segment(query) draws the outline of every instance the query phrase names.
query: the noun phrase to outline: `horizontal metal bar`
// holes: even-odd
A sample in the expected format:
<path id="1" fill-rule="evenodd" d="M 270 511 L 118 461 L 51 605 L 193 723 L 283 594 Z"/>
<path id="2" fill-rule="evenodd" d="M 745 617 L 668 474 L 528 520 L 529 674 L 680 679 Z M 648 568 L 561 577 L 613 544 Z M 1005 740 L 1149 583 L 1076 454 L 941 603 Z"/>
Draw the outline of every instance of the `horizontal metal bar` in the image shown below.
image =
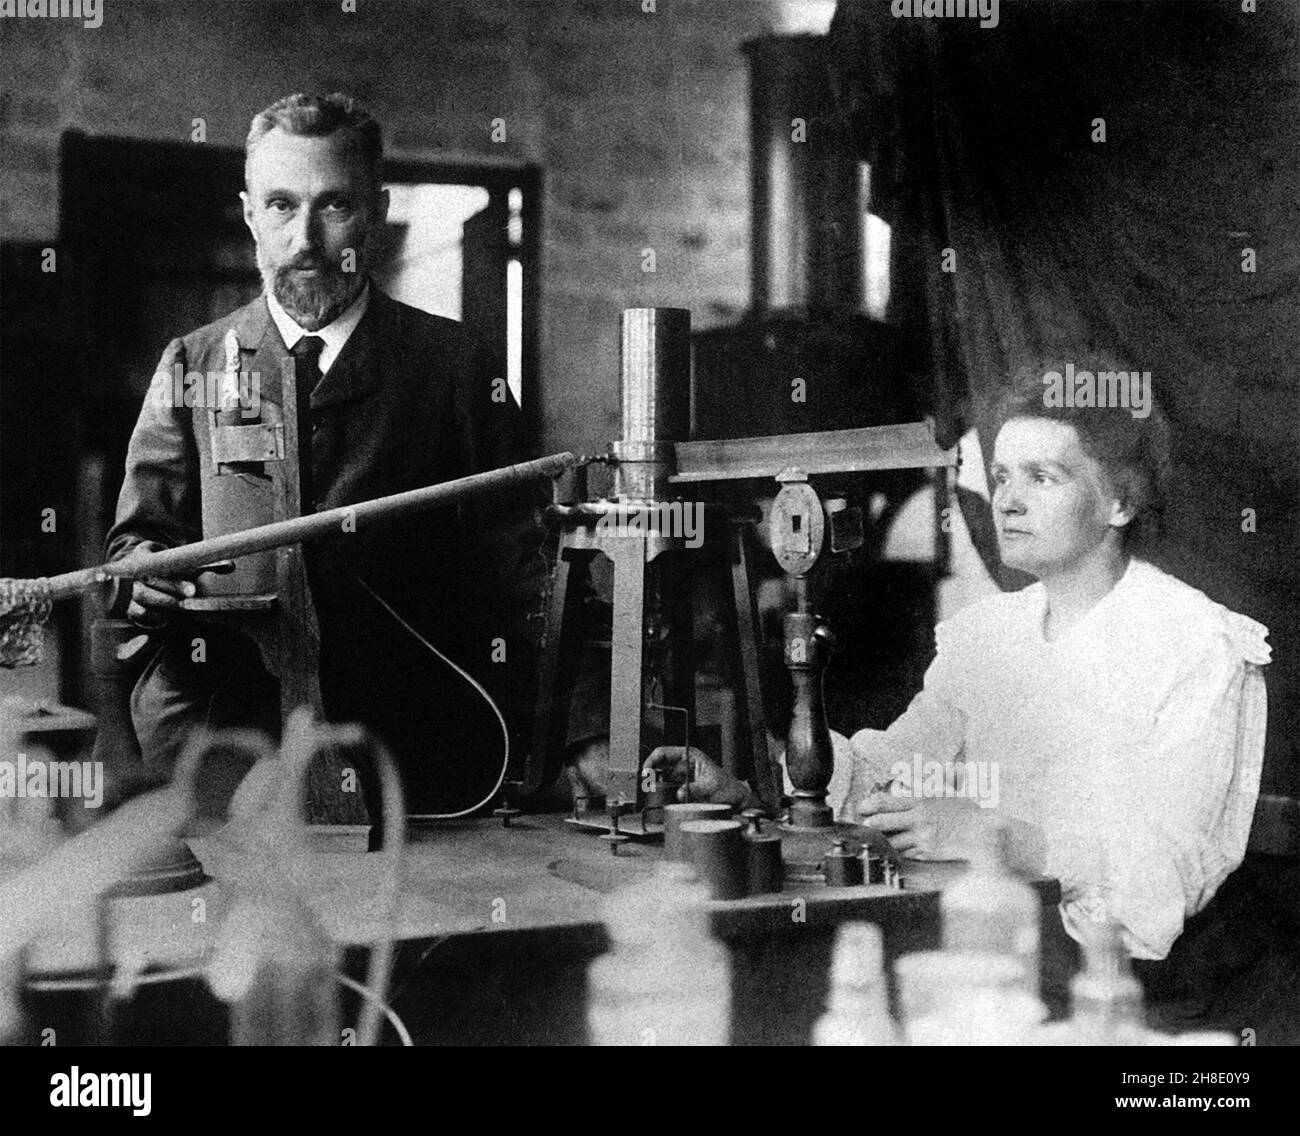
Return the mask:
<path id="1" fill-rule="evenodd" d="M 357 530 L 360 526 L 390 520 L 420 510 L 428 510 L 517 488 L 532 479 L 555 478 L 578 465 L 579 459 L 572 453 L 564 452 L 432 485 L 233 532 L 154 552 L 142 552 L 137 548 L 117 561 L 53 576 L 44 581 L 41 592 L 50 599 L 63 599 L 116 578 L 142 579 L 151 576 L 177 576 L 228 559 Z"/>
<path id="2" fill-rule="evenodd" d="M 669 480 L 678 483 L 751 478 L 771 478 L 789 467 L 797 467 L 810 474 L 877 471 L 957 465 L 956 450 L 944 451 L 936 444 L 931 426 L 925 422 L 909 423 L 832 431 L 747 438 L 680 442 L 675 445 L 677 471 Z"/>

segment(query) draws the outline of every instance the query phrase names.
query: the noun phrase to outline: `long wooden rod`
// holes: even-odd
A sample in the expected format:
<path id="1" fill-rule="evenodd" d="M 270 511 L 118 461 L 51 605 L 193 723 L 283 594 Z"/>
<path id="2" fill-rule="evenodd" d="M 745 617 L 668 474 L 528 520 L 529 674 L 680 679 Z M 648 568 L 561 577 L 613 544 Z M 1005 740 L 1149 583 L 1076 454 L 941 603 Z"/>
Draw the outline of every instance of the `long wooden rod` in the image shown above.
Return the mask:
<path id="1" fill-rule="evenodd" d="M 575 454 L 564 452 L 434 485 L 280 521 L 155 552 L 136 552 L 113 562 L 50 577 L 47 582 L 50 599 L 66 598 L 115 578 L 167 577 L 185 574 L 216 562 L 324 537 L 409 512 L 443 506 L 470 498 L 504 491 L 531 480 L 557 477 L 581 462 Z"/>

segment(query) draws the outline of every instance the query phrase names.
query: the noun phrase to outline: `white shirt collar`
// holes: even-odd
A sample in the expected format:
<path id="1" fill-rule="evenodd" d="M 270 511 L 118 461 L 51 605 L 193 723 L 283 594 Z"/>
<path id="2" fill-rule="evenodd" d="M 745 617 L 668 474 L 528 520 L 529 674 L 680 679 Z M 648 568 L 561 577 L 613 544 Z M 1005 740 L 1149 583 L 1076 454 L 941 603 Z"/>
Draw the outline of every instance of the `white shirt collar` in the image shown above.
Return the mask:
<path id="1" fill-rule="evenodd" d="M 370 286 L 368 280 L 358 297 L 344 312 L 328 325 L 314 332 L 304 329 L 292 319 L 271 292 L 266 293 L 267 304 L 272 318 L 287 348 L 291 350 L 303 336 L 314 335 L 323 339 L 325 343 L 320 355 L 319 364 L 322 375 L 327 374 L 358 324 L 367 311 L 370 300 Z"/>

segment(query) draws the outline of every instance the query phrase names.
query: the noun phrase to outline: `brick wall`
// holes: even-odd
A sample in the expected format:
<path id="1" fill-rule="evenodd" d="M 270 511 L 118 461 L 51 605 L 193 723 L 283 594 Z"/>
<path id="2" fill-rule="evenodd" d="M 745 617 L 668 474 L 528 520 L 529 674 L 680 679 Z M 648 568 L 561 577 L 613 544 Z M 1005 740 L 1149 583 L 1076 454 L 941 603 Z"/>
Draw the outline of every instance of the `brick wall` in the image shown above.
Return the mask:
<path id="1" fill-rule="evenodd" d="M 401 156 L 454 156 L 536 162 L 545 169 L 542 366 L 548 392 L 543 414 L 544 444 L 598 448 L 617 433 L 617 316 L 625 305 L 690 306 L 700 327 L 729 321 L 745 308 L 748 294 L 747 71 L 738 47 L 745 38 L 778 28 L 796 5 L 775 0 L 657 0 L 647 14 L 641 0 L 358 0 L 351 14 L 336 0 L 105 0 L 103 25 L 89 30 L 73 19 L 0 20 L 0 54 L 6 61 L 0 96 L 0 233 L 5 239 L 55 240 L 58 222 L 58 138 L 69 127 L 97 134 L 188 141 L 194 117 L 204 118 L 209 144 L 240 146 L 252 112 L 293 89 L 348 90 L 368 100 L 388 129 L 391 153 Z M 643 273 L 641 250 L 655 249 L 656 273 Z M 506 141 L 489 138 L 494 118 L 506 119 Z"/>

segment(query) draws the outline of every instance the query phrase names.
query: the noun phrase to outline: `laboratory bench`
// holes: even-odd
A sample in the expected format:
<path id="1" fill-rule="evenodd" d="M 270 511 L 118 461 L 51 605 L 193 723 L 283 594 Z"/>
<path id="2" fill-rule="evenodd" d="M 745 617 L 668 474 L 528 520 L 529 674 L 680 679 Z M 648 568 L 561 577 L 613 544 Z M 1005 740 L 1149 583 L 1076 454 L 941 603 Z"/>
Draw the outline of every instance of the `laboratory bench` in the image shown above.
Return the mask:
<path id="1" fill-rule="evenodd" d="M 496 818 L 449 821 L 412 832 L 402 862 L 399 898 L 390 921 L 381 901 L 385 857 L 375 853 L 308 852 L 294 868 L 294 882 L 345 954 L 347 971 L 362 978 L 368 943 L 390 931 L 398 943 L 389 999 L 419 1044 L 580 1044 L 586 1042 L 587 966 L 609 947 L 602 913 L 606 895 L 622 884 L 646 877 L 663 855 L 659 843 L 622 844 L 615 856 L 600 837 L 574 827 L 563 815 L 524 815 L 506 826 Z M 881 928 L 886 959 L 940 945 L 939 888 L 954 866 L 905 862 L 903 890 L 878 884 L 839 888 L 788 882 L 780 893 L 709 904 L 714 934 L 728 944 L 732 965 L 731 1042 L 738 1044 L 804 1044 L 824 1006 L 835 927 L 848 920 L 868 920 Z M 231 900 L 232 887 L 222 879 L 224 862 L 203 839 L 191 843 L 212 878 L 191 891 L 111 900 L 109 943 L 114 957 L 147 972 L 198 967 L 211 949 Z M 113 1029 L 120 1043 L 218 1044 L 225 1040 L 225 1009 L 196 978 L 142 987 L 117 1012 Z M 84 1031 L 85 1001 L 57 988 L 60 976 L 86 975 L 96 966 L 96 934 L 88 919 L 83 925 L 50 928 L 28 958 L 28 971 L 37 981 L 27 1012 L 33 1028 L 54 1022 L 75 1038 Z M 1034 883 L 1043 903 L 1042 995 L 1052 1012 L 1061 1013 L 1076 955 L 1055 911 L 1060 891 L 1053 880 Z"/>

